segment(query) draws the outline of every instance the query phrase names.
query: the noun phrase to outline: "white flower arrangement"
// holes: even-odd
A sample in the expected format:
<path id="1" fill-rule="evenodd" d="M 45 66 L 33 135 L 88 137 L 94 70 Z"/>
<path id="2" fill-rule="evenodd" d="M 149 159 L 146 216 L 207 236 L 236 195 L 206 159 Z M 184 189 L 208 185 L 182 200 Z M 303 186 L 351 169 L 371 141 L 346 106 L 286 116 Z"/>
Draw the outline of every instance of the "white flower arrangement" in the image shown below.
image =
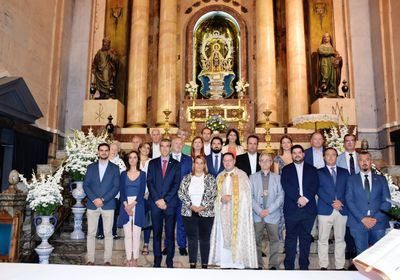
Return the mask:
<path id="1" fill-rule="evenodd" d="M 226 121 L 222 116 L 218 115 L 211 115 L 207 120 L 205 126 L 213 131 L 223 132 L 227 129 L 227 125 Z"/>
<path id="2" fill-rule="evenodd" d="M 247 90 L 247 87 L 249 87 L 249 83 L 247 83 L 244 79 L 240 79 L 236 84 L 235 89 L 238 94 L 239 97 L 243 97 L 245 94 Z"/>
<path id="3" fill-rule="evenodd" d="M 336 149 L 339 155 L 345 151 L 344 144 L 344 136 L 347 134 L 351 134 L 356 135 L 357 131 L 355 126 L 352 132 L 351 132 L 346 124 L 345 124 L 338 127 L 332 127 L 329 131 L 329 132 L 325 131 L 324 134 L 326 141 L 328 147 L 331 147 Z"/>
<path id="4" fill-rule="evenodd" d="M 58 206 L 62 204 L 63 198 L 60 192 L 64 189 L 60 185 L 60 183 L 64 169 L 61 166 L 55 173 L 54 175 L 47 175 L 41 174 L 38 179 L 33 171 L 32 177 L 32 181 L 28 183 L 26 178 L 21 174 L 19 176 L 22 182 L 26 185 L 28 189 L 27 200 L 31 209 L 36 212 L 40 215 L 47 216 L 53 215 Z"/>
<path id="5" fill-rule="evenodd" d="M 66 148 L 67 158 L 65 162 L 65 170 L 69 172 L 74 180 L 78 181 L 82 181 L 87 170 L 87 166 L 95 161 L 98 157 L 98 145 L 102 143 L 108 143 L 107 139 L 107 135 L 104 133 L 98 136 L 95 136 L 90 128 L 87 135 L 82 131 L 75 130 L 72 138 L 68 137 L 67 139 Z"/>
<path id="6" fill-rule="evenodd" d="M 194 98 L 197 93 L 198 86 L 195 81 L 194 82 L 193 80 L 188 83 L 186 83 L 185 87 L 185 91 L 188 92 L 190 97 L 193 98 Z"/>

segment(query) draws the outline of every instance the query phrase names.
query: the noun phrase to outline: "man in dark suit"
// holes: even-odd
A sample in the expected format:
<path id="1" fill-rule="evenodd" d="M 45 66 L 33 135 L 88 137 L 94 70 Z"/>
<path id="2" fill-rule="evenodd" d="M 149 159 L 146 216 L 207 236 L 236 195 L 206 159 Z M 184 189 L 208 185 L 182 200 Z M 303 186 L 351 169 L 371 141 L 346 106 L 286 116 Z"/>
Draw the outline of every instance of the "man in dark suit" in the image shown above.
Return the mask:
<path id="1" fill-rule="evenodd" d="M 390 198 L 390 193 L 387 181 L 384 176 L 373 173 L 371 169 L 372 161 L 370 153 L 365 151 L 361 151 L 358 156 L 358 161 L 361 173 L 349 176 L 346 192 L 346 202 L 349 210 L 348 223 L 350 230 L 356 244 L 357 254 L 361 253 L 374 244 L 385 235 L 386 228 L 389 228 L 388 217 L 383 211 L 389 211 L 392 205 L 386 200 Z"/>
<path id="2" fill-rule="evenodd" d="M 318 169 L 319 180 L 318 201 L 317 205 L 318 211 L 318 227 L 319 231 L 318 246 L 318 250 L 319 264 L 322 270 L 327 270 L 329 265 L 329 258 L 328 254 L 329 248 L 329 239 L 332 227 L 334 228 L 335 252 L 335 266 L 337 270 L 343 270 L 345 263 L 345 250 L 346 246 L 345 239 L 347 216 L 347 211 L 345 203 L 345 195 L 347 180 L 349 175 L 346 169 L 338 167 L 336 164 L 338 154 L 335 148 L 328 147 L 324 151 L 324 158 L 326 165 L 325 167 Z"/>
<path id="3" fill-rule="evenodd" d="M 299 261 L 300 270 L 308 270 L 310 245 L 312 239 L 311 232 L 317 213 L 315 197 L 317 193 L 319 184 L 318 174 L 316 168 L 304 162 L 304 150 L 302 146 L 298 145 L 294 145 L 291 150 L 293 162 L 282 169 L 281 180 L 282 187 L 285 193 L 284 200 L 284 207 L 283 207 L 286 229 L 285 249 L 286 253 L 284 264 L 286 270 L 293 270 L 296 254 L 297 241 L 299 241 L 300 248 Z"/>
<path id="4" fill-rule="evenodd" d="M 119 175 L 120 177 L 119 167 L 108 160 L 110 150 L 110 146 L 105 143 L 98 145 L 98 152 L 99 158 L 98 162 L 93 163 L 88 166 L 83 185 L 84 190 L 88 198 L 87 203 L 87 220 L 88 224 L 87 245 L 87 265 L 93 265 L 95 260 L 95 240 L 98 224 L 99 216 L 102 214 L 105 239 L 104 246 L 104 265 L 111 265 L 113 241 L 112 230 L 114 215 L 114 209 L 116 208 L 115 197 L 119 190 Z"/>
<path id="5" fill-rule="evenodd" d="M 245 153 L 236 157 L 236 167 L 237 167 L 245 172 L 249 176 L 261 170 L 259 163 L 259 153 L 257 153 L 259 139 L 258 136 L 254 135 L 250 135 L 247 139 L 247 153 Z"/>
<path id="6" fill-rule="evenodd" d="M 324 167 L 325 165 L 323 157 L 323 149 L 324 139 L 323 135 L 319 132 L 314 132 L 313 134 L 312 132 L 310 139 L 311 147 L 305 150 L 305 154 L 304 161 L 309 164 L 312 165 L 318 169 Z"/>
<path id="7" fill-rule="evenodd" d="M 179 188 L 181 167 L 179 162 L 172 158 L 170 154 L 171 143 L 169 139 L 162 139 L 160 143 L 160 150 L 161 156 L 150 161 L 149 163 L 147 177 L 147 184 L 150 196 L 149 197 L 151 208 L 151 212 L 153 231 L 153 241 L 154 263 L 154 267 L 160 267 L 162 259 L 161 244 L 161 239 L 165 222 L 165 242 L 167 250 L 167 256 L 166 263 L 167 267 L 172 268 L 175 248 L 175 241 L 174 232 L 176 220 L 176 209 L 178 206 L 178 199 L 177 192 Z"/>
<path id="8" fill-rule="evenodd" d="M 192 164 L 193 162 L 191 157 L 182 153 L 183 143 L 182 138 L 177 137 L 172 140 L 171 146 L 172 145 L 171 153 L 172 157 L 180 163 L 181 167 L 180 178 L 179 182 L 181 182 L 184 176 L 188 175 L 192 170 Z M 177 235 L 177 242 L 179 249 L 179 253 L 183 256 L 188 255 L 186 248 L 187 243 L 186 240 L 186 235 L 185 231 L 182 217 L 181 212 L 182 204 L 180 200 L 178 200 L 178 206 L 176 209 L 176 217 L 177 225 L 176 229 Z"/>
<path id="9" fill-rule="evenodd" d="M 220 137 L 216 136 L 211 141 L 211 154 L 206 157 L 206 161 L 208 172 L 216 178 L 220 172 L 221 173 L 224 169 L 224 167 L 222 163 L 222 153 L 221 153 L 223 141 Z"/>

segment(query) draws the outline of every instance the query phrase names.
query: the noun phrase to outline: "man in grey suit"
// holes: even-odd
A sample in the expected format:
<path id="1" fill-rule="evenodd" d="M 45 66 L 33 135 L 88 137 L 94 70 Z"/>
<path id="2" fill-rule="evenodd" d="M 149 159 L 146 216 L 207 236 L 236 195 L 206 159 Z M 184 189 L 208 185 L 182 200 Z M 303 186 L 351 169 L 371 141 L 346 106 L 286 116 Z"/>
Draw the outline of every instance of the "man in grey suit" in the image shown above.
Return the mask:
<path id="1" fill-rule="evenodd" d="M 281 184 L 279 175 L 269 171 L 273 163 L 273 155 L 268 153 L 262 152 L 259 158 L 259 162 L 261 170 L 250 176 L 252 191 L 252 199 L 253 217 L 255 230 L 257 250 L 258 265 L 261 270 L 263 266 L 262 253 L 262 238 L 264 227 L 266 228 L 268 233 L 270 250 L 269 263 L 269 269 L 274 270 L 279 267 L 278 256 L 279 247 L 278 226 L 281 216 L 280 208 L 282 207 L 284 200 L 284 193 Z"/>
<path id="2" fill-rule="evenodd" d="M 344 144 L 345 152 L 344 152 L 338 156 L 337 162 L 337 166 L 344 168 L 348 170 L 350 175 L 353 175 L 359 173 L 360 171 L 358 163 L 358 154 L 355 149 L 356 145 L 356 139 L 355 135 L 351 134 L 346 134 L 344 137 Z"/>
<path id="3" fill-rule="evenodd" d="M 98 152 L 99 158 L 98 162 L 93 163 L 88 166 L 83 185 L 84 190 L 88 198 L 87 203 L 87 221 L 88 225 L 87 244 L 87 265 L 93 265 L 95 260 L 95 238 L 100 214 L 102 215 L 105 238 L 104 247 L 104 265 L 111 265 L 113 240 L 112 230 L 114 215 L 114 210 L 116 207 L 115 197 L 119 190 L 119 182 L 120 176 L 119 167 L 108 160 L 110 149 L 109 145 L 107 143 L 103 143 L 98 146 Z"/>

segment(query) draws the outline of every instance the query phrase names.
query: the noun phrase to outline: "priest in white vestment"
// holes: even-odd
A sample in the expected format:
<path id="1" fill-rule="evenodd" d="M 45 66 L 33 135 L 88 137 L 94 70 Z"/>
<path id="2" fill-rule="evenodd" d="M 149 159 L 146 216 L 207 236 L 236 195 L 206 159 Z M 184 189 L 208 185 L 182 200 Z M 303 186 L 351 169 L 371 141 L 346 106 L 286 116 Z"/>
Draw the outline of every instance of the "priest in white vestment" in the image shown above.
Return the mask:
<path id="1" fill-rule="evenodd" d="M 225 170 L 218 175 L 217 180 L 217 197 L 215 203 L 215 216 L 210 243 L 210 249 L 209 264 L 219 266 L 222 268 L 235 268 L 239 269 L 250 268 L 258 268 L 257 255 L 252 213 L 252 199 L 250 182 L 245 172 L 235 167 L 235 162 L 234 155 L 226 152 L 223 156 L 223 163 Z"/>

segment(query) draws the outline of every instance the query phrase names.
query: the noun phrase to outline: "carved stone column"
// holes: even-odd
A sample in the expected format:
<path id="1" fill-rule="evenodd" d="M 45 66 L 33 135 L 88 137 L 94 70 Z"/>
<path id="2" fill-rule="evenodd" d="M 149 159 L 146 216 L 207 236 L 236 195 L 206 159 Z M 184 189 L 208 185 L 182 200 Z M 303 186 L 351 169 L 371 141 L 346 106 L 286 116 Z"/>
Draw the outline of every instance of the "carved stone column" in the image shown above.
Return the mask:
<path id="1" fill-rule="evenodd" d="M 161 0 L 160 7 L 160 17 L 159 40 L 158 75 L 157 104 L 156 121 L 156 125 L 162 125 L 165 121 L 165 116 L 162 112 L 167 109 L 172 112 L 169 119 L 172 125 L 176 124 L 176 79 L 177 47 L 176 43 L 177 23 L 177 0 Z"/>
<path id="2" fill-rule="evenodd" d="M 136 127 L 146 126 L 147 117 L 146 114 L 147 90 L 148 56 L 149 15 L 149 10 L 150 0 L 145 0 L 143 1 L 133 1 L 132 14 L 132 22 L 130 40 L 129 68 L 128 81 L 127 115 L 127 126 Z"/>
<path id="3" fill-rule="evenodd" d="M 287 65 L 288 93 L 288 118 L 290 123 L 294 117 L 308 113 L 309 102 L 307 86 L 307 72 L 306 59 L 305 40 L 304 23 L 303 0 L 286 0 L 285 7 L 286 5 L 286 31 Z"/>
<path id="4" fill-rule="evenodd" d="M 276 79 L 275 41 L 274 28 L 274 23 L 273 0 L 260 0 L 256 2 L 256 42 L 257 82 L 257 124 L 265 123 L 265 117 L 263 113 L 267 109 L 273 112 L 270 117 L 271 123 L 277 123 L 277 102 Z"/>

